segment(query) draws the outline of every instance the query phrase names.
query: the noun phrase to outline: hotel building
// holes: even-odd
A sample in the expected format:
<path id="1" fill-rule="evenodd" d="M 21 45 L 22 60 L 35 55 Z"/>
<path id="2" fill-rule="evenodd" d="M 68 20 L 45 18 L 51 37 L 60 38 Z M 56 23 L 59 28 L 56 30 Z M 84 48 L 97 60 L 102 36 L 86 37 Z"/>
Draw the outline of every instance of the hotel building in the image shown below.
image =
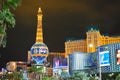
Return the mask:
<path id="1" fill-rule="evenodd" d="M 107 36 L 105 35 L 101 35 L 99 30 L 98 27 L 99 26 L 91 26 L 93 27 L 89 27 L 86 33 L 86 39 L 78 40 L 67 40 L 65 43 L 65 57 L 66 57 L 70 54 L 74 52 L 83 52 L 88 53 L 95 52 L 97 47 L 100 46 L 108 44 L 117 43 L 115 42 L 120 42 L 120 36 L 114 37 Z"/>

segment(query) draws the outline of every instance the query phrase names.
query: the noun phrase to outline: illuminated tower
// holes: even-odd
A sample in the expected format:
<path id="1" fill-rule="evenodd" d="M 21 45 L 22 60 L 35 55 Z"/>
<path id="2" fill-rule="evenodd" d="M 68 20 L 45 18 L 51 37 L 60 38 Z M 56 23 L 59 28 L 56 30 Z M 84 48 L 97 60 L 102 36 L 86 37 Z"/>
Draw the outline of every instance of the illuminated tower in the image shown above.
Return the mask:
<path id="1" fill-rule="evenodd" d="M 36 41 L 34 45 L 33 43 L 33 46 L 31 48 L 30 53 L 32 57 L 33 60 L 36 61 L 36 64 L 41 65 L 43 65 L 44 61 L 48 60 L 47 59 L 47 58 L 49 51 L 47 46 L 43 43 L 43 39 L 42 26 L 42 18 L 43 14 L 42 16 L 42 11 L 40 7 L 38 10 L 37 18 L 38 22 L 36 36 Z"/>
<path id="2" fill-rule="evenodd" d="M 36 43 L 42 42 L 43 44 L 43 38 L 42 25 L 42 18 L 43 14 L 42 16 L 42 11 L 40 7 L 38 10 L 38 16 L 37 14 L 38 19 L 37 17 L 38 22 L 36 35 Z"/>
<path id="3" fill-rule="evenodd" d="M 97 26 L 92 26 L 94 27 L 89 27 L 87 33 L 86 31 L 87 39 L 86 37 L 87 46 L 87 50 L 88 54 L 90 52 L 95 52 L 97 47 L 100 46 L 101 35 L 100 34 L 99 30 Z"/>

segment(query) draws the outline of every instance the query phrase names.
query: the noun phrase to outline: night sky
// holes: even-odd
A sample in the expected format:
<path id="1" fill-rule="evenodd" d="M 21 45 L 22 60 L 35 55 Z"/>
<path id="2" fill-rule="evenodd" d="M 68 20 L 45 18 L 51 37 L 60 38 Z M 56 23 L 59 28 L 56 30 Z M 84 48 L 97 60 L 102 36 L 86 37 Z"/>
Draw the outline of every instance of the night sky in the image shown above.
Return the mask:
<path id="1" fill-rule="evenodd" d="M 84 38 L 82 39 L 86 38 L 86 30 L 88 26 L 94 25 L 98 25 L 101 33 L 107 33 L 111 36 L 120 35 L 120 30 L 119 26 L 120 20 L 120 0 L 22 0 L 22 4 L 14 11 L 13 10 L 14 15 L 15 13 L 16 25 L 14 29 L 10 29 L 6 32 L 8 33 L 7 44 L 6 48 L 0 48 L 0 53 L 2 57 L 0 59 L 0 67 L 4 67 L 7 62 L 10 61 L 18 61 L 18 60 L 22 61 L 26 61 L 27 59 L 27 51 L 30 50 L 31 46 L 34 44 L 36 35 L 37 19 L 37 13 L 39 6 L 41 6 L 43 13 L 43 30 L 44 42 L 48 47 L 50 51 L 60 52 L 64 52 L 64 41 L 65 43 L 67 37 Z"/>

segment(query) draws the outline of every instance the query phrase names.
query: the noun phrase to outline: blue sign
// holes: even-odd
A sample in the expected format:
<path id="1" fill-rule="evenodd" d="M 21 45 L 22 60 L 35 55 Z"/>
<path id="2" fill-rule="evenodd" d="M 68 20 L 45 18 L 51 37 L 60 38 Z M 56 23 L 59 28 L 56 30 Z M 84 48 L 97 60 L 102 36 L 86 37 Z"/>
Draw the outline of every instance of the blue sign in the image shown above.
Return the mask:
<path id="1" fill-rule="evenodd" d="M 48 47 L 43 43 L 35 43 L 32 47 L 30 51 L 32 58 L 36 63 L 36 64 L 43 65 L 44 61 L 47 61 L 47 57 L 49 52 Z"/>
<path id="2" fill-rule="evenodd" d="M 110 64 L 110 58 L 109 51 L 104 51 L 99 53 L 99 57 L 100 59 L 99 58 L 100 62 L 100 66 L 109 66 Z"/>

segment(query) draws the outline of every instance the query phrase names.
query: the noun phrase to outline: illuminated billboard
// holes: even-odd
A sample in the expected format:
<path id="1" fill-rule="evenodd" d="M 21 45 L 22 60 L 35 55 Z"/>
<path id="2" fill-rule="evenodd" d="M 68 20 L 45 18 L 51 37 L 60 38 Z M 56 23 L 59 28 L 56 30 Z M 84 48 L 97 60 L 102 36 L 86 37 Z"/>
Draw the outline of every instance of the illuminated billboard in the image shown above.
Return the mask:
<path id="1" fill-rule="evenodd" d="M 91 53 L 90 55 L 89 53 L 88 62 L 89 66 L 94 67 L 98 66 L 97 65 L 97 61 L 98 57 L 97 59 L 97 53 Z"/>
<path id="2" fill-rule="evenodd" d="M 99 58 L 100 62 L 100 66 L 109 66 L 110 64 L 110 56 L 109 51 L 104 51 L 99 53 L 99 57 L 100 59 Z"/>
<path id="3" fill-rule="evenodd" d="M 53 68 L 66 68 L 68 64 L 67 62 L 67 58 L 53 58 Z"/>
<path id="4" fill-rule="evenodd" d="M 117 64 L 118 65 L 120 65 L 120 50 L 117 50 L 116 52 Z"/>

